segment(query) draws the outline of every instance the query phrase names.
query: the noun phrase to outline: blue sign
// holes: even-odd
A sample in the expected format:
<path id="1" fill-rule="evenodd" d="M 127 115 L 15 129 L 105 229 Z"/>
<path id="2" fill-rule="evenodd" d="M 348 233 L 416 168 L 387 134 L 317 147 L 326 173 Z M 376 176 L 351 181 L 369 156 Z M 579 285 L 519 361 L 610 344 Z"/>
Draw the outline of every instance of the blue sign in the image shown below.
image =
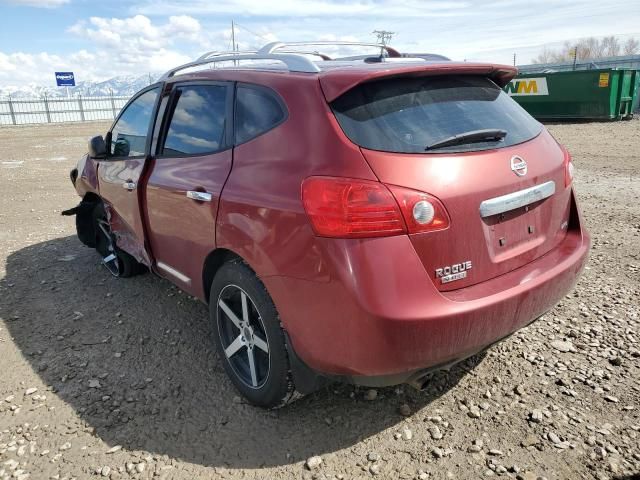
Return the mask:
<path id="1" fill-rule="evenodd" d="M 66 87 L 70 86 L 75 87 L 75 78 L 73 72 L 55 72 L 57 86 L 62 86 Z"/>

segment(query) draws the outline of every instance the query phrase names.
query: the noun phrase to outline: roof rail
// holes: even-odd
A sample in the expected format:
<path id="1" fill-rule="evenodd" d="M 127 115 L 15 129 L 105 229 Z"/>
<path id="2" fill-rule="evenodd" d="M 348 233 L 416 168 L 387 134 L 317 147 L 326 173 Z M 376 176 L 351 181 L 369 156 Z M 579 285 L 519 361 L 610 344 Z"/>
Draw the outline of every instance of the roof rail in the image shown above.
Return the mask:
<path id="1" fill-rule="evenodd" d="M 283 62 L 291 72 L 316 73 L 321 69 L 306 55 L 316 55 L 326 60 L 331 57 L 316 51 L 312 52 L 297 52 L 287 51 L 278 53 L 277 50 L 293 46 L 328 45 L 353 46 L 366 46 L 380 48 L 386 51 L 389 57 L 401 57 L 400 53 L 392 48 L 381 44 L 339 41 L 314 41 L 310 42 L 272 42 L 255 51 L 239 51 L 225 52 L 211 51 L 202 55 L 196 60 L 176 67 L 166 72 L 160 79 L 162 81 L 172 77 L 179 71 L 211 63 L 245 60 L 269 60 Z"/>

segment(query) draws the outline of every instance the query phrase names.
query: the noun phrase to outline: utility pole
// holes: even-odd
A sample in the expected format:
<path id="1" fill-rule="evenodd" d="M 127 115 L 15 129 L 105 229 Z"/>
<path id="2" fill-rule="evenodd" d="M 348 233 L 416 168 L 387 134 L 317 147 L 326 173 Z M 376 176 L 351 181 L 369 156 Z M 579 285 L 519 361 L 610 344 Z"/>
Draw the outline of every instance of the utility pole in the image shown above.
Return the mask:
<path id="1" fill-rule="evenodd" d="M 231 22 L 231 26 L 232 46 L 232 51 L 235 52 L 236 52 L 237 48 L 236 49 L 235 34 L 235 25 L 233 19 Z M 237 66 L 237 63 L 235 59 L 234 60 L 234 66 Z"/>
<path id="2" fill-rule="evenodd" d="M 377 36 L 378 43 L 382 45 L 382 46 L 386 46 L 388 41 L 390 41 L 394 34 L 396 33 L 394 32 L 383 30 L 374 30 L 372 33 Z M 385 49 L 381 48 L 380 54 L 381 60 L 383 56 L 384 58 Z"/>
<path id="3" fill-rule="evenodd" d="M 577 57 L 578 52 L 578 48 L 577 45 L 574 49 L 573 55 L 574 59 L 573 64 L 573 69 L 575 72 L 576 67 Z"/>
<path id="4" fill-rule="evenodd" d="M 516 66 L 516 53 L 514 53 L 513 56 L 513 66 Z"/>

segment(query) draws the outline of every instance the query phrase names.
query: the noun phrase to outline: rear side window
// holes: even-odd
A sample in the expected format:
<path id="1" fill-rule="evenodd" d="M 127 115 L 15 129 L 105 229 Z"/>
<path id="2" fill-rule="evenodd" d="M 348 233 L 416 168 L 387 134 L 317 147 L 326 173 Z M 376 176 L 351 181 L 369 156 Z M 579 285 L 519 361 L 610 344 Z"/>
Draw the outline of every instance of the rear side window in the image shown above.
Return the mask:
<path id="1" fill-rule="evenodd" d="M 224 140 L 226 124 L 227 87 L 220 85 L 187 85 L 177 87 L 174 93 L 173 106 L 162 152 L 163 156 L 201 155 L 218 151 L 225 147 Z"/>
<path id="2" fill-rule="evenodd" d="M 252 139 L 270 130 L 286 119 L 286 113 L 282 104 L 276 96 L 276 94 L 264 88 L 250 86 L 238 85 L 236 95 L 235 124 L 235 143 L 240 144 Z"/>
<path id="3" fill-rule="evenodd" d="M 362 84 L 345 93 L 332 103 L 332 108 L 342 128 L 351 141 L 365 148 L 383 151 L 405 153 L 425 153 L 426 147 L 453 136 L 480 130 L 493 129 L 504 130 L 507 134 L 502 140 L 492 139 L 454 145 L 433 149 L 428 152 L 464 152 L 500 148 L 517 144 L 532 139 L 540 133 L 542 126 L 488 78 L 471 76 L 438 76 L 432 77 L 392 79 Z"/>

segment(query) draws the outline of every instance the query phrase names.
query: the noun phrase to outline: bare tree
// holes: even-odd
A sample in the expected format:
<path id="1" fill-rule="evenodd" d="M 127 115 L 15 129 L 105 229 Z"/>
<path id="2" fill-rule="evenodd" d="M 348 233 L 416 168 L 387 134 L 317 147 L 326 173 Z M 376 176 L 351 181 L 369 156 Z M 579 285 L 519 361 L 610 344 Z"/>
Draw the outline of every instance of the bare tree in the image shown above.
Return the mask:
<path id="1" fill-rule="evenodd" d="M 590 39 L 594 46 L 594 49 L 591 56 L 588 58 L 594 59 L 601 58 L 605 56 L 606 56 L 605 51 L 605 42 L 603 41 L 598 41 L 598 39 L 593 37 Z"/>
<path id="2" fill-rule="evenodd" d="M 533 63 L 538 63 L 542 64 L 546 63 L 550 63 L 552 62 L 552 58 L 554 54 L 549 48 L 545 47 L 544 47 L 542 51 L 534 60 L 533 58 Z"/>
<path id="3" fill-rule="evenodd" d="M 601 43 L 597 38 L 593 37 L 589 37 L 580 41 L 582 53 L 579 55 L 579 59 L 584 59 L 601 58 L 603 50 Z"/>
<path id="4" fill-rule="evenodd" d="M 618 56 L 620 53 L 620 44 L 618 40 L 615 36 L 609 36 L 603 38 L 601 42 L 604 52 L 604 56 L 609 57 L 614 56 Z"/>
<path id="5" fill-rule="evenodd" d="M 622 52 L 626 55 L 632 55 L 640 53 L 640 43 L 637 39 L 633 38 L 628 39 L 622 48 L 620 42 L 615 36 L 609 36 L 601 39 L 593 37 L 584 38 L 574 42 L 565 41 L 562 47 L 556 50 L 552 50 L 546 47 L 543 50 L 533 61 L 533 63 L 559 63 L 572 61 L 575 54 L 578 60 L 587 60 L 598 59 L 606 57 L 618 56 Z"/>
<path id="6" fill-rule="evenodd" d="M 640 43 L 637 39 L 633 38 L 629 38 L 625 43 L 623 49 L 623 54 L 626 55 L 635 55 L 639 53 L 640 53 Z"/>

